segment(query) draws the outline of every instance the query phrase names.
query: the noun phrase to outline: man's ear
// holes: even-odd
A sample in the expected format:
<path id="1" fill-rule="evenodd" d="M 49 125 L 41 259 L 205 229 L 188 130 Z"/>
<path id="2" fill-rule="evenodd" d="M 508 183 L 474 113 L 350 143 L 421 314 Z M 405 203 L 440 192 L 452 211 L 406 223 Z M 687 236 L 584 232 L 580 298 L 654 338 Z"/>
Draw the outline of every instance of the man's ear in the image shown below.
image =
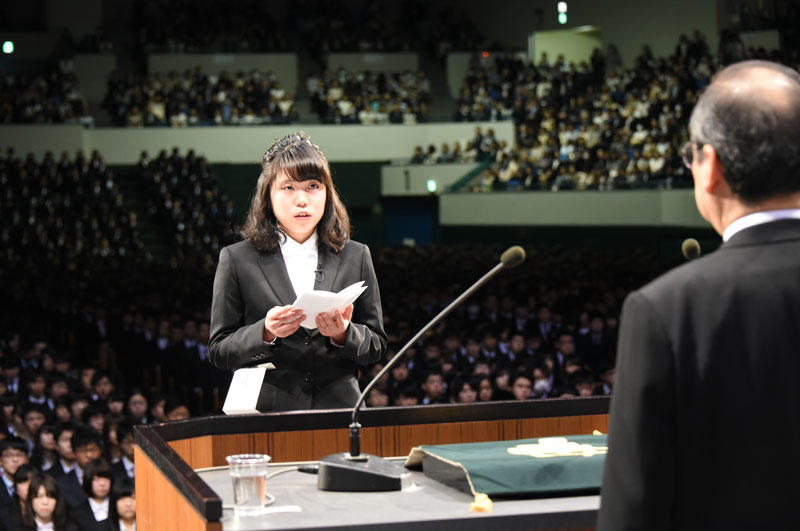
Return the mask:
<path id="1" fill-rule="evenodd" d="M 706 165 L 704 189 L 709 194 L 717 195 L 729 193 L 730 189 L 727 182 L 724 177 L 724 169 L 715 149 L 711 144 L 704 144 L 702 147 L 702 153 Z"/>

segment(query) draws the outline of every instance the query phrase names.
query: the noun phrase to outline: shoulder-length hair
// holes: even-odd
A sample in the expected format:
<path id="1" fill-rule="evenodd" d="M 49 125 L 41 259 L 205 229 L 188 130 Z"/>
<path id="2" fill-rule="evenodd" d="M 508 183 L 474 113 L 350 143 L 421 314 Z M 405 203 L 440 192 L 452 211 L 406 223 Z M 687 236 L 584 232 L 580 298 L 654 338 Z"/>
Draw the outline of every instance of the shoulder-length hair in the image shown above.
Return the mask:
<path id="1" fill-rule="evenodd" d="M 246 219 L 240 234 L 259 250 L 264 251 L 275 249 L 279 245 L 282 234 L 272 208 L 270 196 L 271 186 L 280 172 L 296 181 L 319 180 L 326 189 L 326 201 L 323 215 L 316 228 L 320 242 L 325 244 L 338 252 L 350 236 L 350 221 L 347 212 L 338 195 L 333 183 L 328 162 L 318 146 L 312 144 L 308 136 L 301 131 L 286 136 L 276 141 L 265 153 L 261 162 L 261 171 Z"/>
<path id="2" fill-rule="evenodd" d="M 101 458 L 97 458 L 89 462 L 84 468 L 84 474 L 82 486 L 83 490 L 90 499 L 94 495 L 92 487 L 93 481 L 96 477 L 102 477 L 111 480 L 113 488 L 113 473 L 111 467 L 105 459 Z"/>
<path id="3" fill-rule="evenodd" d="M 50 475 L 37 473 L 32 477 L 26 502 L 26 509 L 24 513 L 23 518 L 27 528 L 32 529 L 36 529 L 35 514 L 33 507 L 33 499 L 36 498 L 41 487 L 44 487 L 47 496 L 56 499 L 56 506 L 52 517 L 55 530 L 58 531 L 66 529 L 67 525 L 67 509 L 65 500 L 61 494 L 56 480 Z"/>

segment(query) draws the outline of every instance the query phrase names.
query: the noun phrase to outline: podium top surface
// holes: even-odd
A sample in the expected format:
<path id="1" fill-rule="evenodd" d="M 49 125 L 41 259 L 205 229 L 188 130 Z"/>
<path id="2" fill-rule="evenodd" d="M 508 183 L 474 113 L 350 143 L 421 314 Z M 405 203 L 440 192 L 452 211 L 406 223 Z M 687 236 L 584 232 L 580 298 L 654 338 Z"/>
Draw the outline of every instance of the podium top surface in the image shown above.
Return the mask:
<path id="1" fill-rule="evenodd" d="M 276 498 L 267 515 L 255 517 L 237 517 L 229 506 L 233 505 L 232 483 L 227 466 L 198 472 L 201 478 L 219 495 L 223 502 L 222 526 L 225 531 L 245 531 L 273 529 L 320 529 L 333 530 L 356 529 L 406 530 L 413 526 L 414 530 L 463 529 L 484 529 L 502 526 L 504 531 L 519 529 L 545 529 L 594 526 L 599 505 L 599 495 L 529 499 L 493 499 L 494 507 L 491 513 L 469 513 L 472 496 L 441 484 L 416 471 L 412 471 L 412 486 L 402 491 L 386 492 L 330 492 L 317 490 L 317 476 L 294 471 L 278 475 L 268 480 L 267 491 Z M 290 468 L 283 464 L 270 466 L 270 472 Z"/>

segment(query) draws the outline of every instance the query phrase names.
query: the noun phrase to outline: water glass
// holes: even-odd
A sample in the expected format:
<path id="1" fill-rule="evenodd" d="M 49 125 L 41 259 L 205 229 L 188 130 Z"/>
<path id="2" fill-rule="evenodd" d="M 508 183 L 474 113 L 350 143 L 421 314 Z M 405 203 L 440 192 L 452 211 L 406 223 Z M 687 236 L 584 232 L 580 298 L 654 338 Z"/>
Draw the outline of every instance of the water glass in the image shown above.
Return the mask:
<path id="1" fill-rule="evenodd" d="M 235 514 L 239 516 L 254 516 L 263 514 L 266 510 L 266 479 L 268 472 L 269 455 L 261 454 L 239 454 L 225 457 L 228 463 L 233 485 Z"/>

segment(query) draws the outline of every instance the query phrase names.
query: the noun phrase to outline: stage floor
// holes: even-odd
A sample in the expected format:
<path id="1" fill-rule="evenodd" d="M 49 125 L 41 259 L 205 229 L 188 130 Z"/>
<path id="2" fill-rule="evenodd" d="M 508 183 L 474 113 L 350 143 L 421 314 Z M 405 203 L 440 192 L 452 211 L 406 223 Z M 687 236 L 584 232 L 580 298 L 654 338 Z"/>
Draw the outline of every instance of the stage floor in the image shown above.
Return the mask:
<path id="1" fill-rule="evenodd" d="M 599 495 L 529 499 L 493 499 L 494 507 L 491 513 L 469 513 L 472 496 L 433 481 L 420 472 L 412 471 L 413 484 L 402 491 L 375 493 L 321 491 L 317 489 L 317 476 L 299 472 L 295 470 L 280 474 L 268 480 L 267 491 L 275 497 L 275 502 L 269 506 L 269 513 L 263 516 L 242 518 L 234 515 L 232 483 L 226 466 L 196 471 L 200 476 L 222 499 L 224 509 L 221 522 L 225 531 L 236 531 L 277 529 L 369 529 L 396 530 L 413 528 L 419 530 L 501 528 L 505 531 L 520 529 L 548 529 L 590 527 L 594 526 L 599 505 Z M 270 466 L 270 473 L 285 469 L 289 464 L 282 463 Z"/>

